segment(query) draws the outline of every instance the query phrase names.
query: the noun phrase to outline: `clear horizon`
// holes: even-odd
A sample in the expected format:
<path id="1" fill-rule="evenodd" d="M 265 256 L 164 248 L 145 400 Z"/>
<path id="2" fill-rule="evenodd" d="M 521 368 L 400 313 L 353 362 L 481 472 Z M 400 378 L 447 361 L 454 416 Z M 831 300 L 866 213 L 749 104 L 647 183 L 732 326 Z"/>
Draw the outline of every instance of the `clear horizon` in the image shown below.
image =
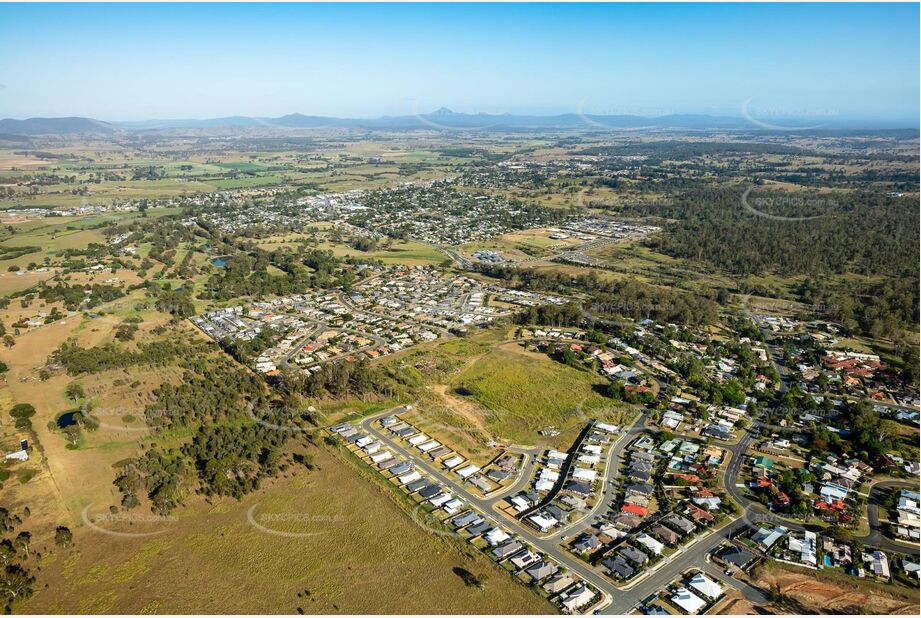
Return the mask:
<path id="1" fill-rule="evenodd" d="M 820 119 L 826 122 L 873 121 L 919 125 L 918 4 L 524 5 L 427 5 L 166 4 L 36 5 L 4 4 L 0 6 L 0 118 L 79 116 L 114 122 L 217 118 L 231 116 L 275 117 L 290 114 L 366 119 L 429 113 L 443 106 L 461 113 L 636 115 L 702 114 L 738 117 Z"/>

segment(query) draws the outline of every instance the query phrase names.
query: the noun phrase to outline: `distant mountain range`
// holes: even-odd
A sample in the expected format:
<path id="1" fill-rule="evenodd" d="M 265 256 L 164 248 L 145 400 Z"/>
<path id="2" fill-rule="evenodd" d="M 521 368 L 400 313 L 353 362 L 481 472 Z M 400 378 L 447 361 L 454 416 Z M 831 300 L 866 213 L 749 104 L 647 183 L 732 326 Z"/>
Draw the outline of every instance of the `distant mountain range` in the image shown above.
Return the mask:
<path id="1" fill-rule="evenodd" d="M 760 125 L 742 117 L 683 114 L 648 117 L 632 115 L 597 115 L 573 113 L 543 116 L 510 114 L 470 114 L 453 112 L 445 107 L 431 113 L 401 116 L 385 116 L 373 119 L 359 119 L 312 116 L 295 113 L 275 118 L 240 116 L 205 119 L 152 120 L 128 122 L 107 122 L 83 117 L 12 119 L 0 120 L 0 134 L 21 135 L 55 135 L 90 134 L 100 135 L 149 131 L 212 129 L 227 127 L 388 129 L 395 130 L 429 129 L 442 130 L 476 130 L 597 129 L 739 129 L 766 130 L 777 129 L 771 125 Z M 895 128 L 903 125 L 838 120 L 828 124 L 828 128 L 856 128 L 860 127 Z M 815 123 L 800 121 L 785 122 L 784 131 L 801 125 L 804 130 L 819 128 Z"/>
<path id="2" fill-rule="evenodd" d="M 23 120 L 7 119 L 0 120 L 0 133 L 19 135 L 62 134 L 99 134 L 112 133 L 118 130 L 117 126 L 113 124 L 82 117 L 64 117 L 60 118 L 31 118 Z"/>

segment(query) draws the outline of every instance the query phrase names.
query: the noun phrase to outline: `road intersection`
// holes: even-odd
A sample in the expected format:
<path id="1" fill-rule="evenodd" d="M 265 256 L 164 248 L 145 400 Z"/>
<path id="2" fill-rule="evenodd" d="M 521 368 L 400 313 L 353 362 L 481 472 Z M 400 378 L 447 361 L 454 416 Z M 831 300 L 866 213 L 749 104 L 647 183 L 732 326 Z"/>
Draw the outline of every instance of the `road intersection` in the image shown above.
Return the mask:
<path id="1" fill-rule="evenodd" d="M 500 492 L 484 497 L 474 494 L 463 481 L 454 478 L 423 456 L 406 447 L 375 424 L 384 417 L 404 412 L 407 408 L 396 408 L 364 419 L 359 423 L 360 429 L 450 491 L 495 524 L 518 535 L 521 539 L 596 587 L 605 595 L 605 602 L 595 604 L 595 612 L 607 614 L 625 614 L 644 600 L 691 568 L 701 568 L 713 577 L 737 589 L 753 602 L 762 603 L 767 600 L 764 593 L 744 582 L 729 577 L 707 561 L 709 553 L 727 539 L 734 520 L 717 530 L 708 532 L 626 585 L 618 586 L 603 574 L 602 570 L 578 559 L 560 546 L 560 542 L 585 527 L 598 515 L 606 510 L 616 494 L 617 484 L 609 479 L 605 482 L 598 501 L 578 521 L 572 522 L 550 535 L 542 536 L 535 530 L 498 508 L 499 503 L 520 491 L 531 478 L 527 469 L 516 482 Z M 643 429 L 649 412 L 642 415 L 614 441 L 607 454 L 606 477 L 619 468 L 623 451 Z M 524 464 L 532 473 L 540 450 L 535 446 Z"/>

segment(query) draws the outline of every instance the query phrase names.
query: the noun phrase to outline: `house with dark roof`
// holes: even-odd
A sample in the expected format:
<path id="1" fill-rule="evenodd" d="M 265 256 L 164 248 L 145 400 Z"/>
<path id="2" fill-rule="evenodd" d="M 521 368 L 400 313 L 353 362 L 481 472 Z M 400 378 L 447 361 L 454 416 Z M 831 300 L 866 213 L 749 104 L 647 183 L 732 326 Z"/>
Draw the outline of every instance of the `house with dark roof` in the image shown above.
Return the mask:
<path id="1" fill-rule="evenodd" d="M 617 554 L 637 565 L 642 565 L 647 563 L 649 559 L 647 554 L 629 545 L 624 545 L 618 549 Z"/>
<path id="2" fill-rule="evenodd" d="M 621 556 L 605 558 L 602 562 L 602 565 L 609 570 L 612 575 L 620 579 L 628 579 L 635 573 L 635 569 Z"/>
<path id="3" fill-rule="evenodd" d="M 647 483 L 651 478 L 651 473 L 644 471 L 631 469 L 628 473 L 628 478 L 639 483 Z"/>
<path id="4" fill-rule="evenodd" d="M 403 462 L 398 465 L 394 467 L 389 471 L 396 476 L 400 476 L 412 469 L 412 465 L 407 462 Z"/>
<path id="5" fill-rule="evenodd" d="M 488 522 L 480 520 L 482 521 L 473 525 L 467 528 L 468 532 L 474 536 L 478 536 L 490 530 L 492 527 Z"/>
<path id="6" fill-rule="evenodd" d="M 731 546 L 717 555 L 725 563 L 735 566 L 740 569 L 745 569 L 755 558 L 754 554 L 749 550 L 735 546 Z"/>
<path id="7" fill-rule="evenodd" d="M 663 520 L 668 524 L 677 529 L 684 534 L 689 534 L 696 530 L 696 526 L 691 521 L 679 515 L 673 515 Z"/>
<path id="8" fill-rule="evenodd" d="M 634 493 L 645 496 L 651 496 L 654 492 L 654 488 L 651 484 L 647 483 L 631 483 L 626 486 L 626 491 L 629 493 Z"/>
<path id="9" fill-rule="evenodd" d="M 434 497 L 439 494 L 443 490 L 436 484 L 427 484 L 424 488 L 420 490 L 420 496 L 425 499 L 429 499 Z"/>
<path id="10" fill-rule="evenodd" d="M 523 547 L 521 543 L 517 541 L 511 540 L 492 550 L 492 554 L 500 561 L 510 557 L 520 551 Z"/>
<path id="11" fill-rule="evenodd" d="M 568 521 L 569 514 L 570 512 L 566 510 L 555 504 L 550 504 L 543 509 L 555 519 L 560 522 L 564 522 Z"/>
<path id="12" fill-rule="evenodd" d="M 538 581 L 556 574 L 559 570 L 557 566 L 551 563 L 541 561 L 526 569 L 526 573 L 535 581 Z"/>
<path id="13" fill-rule="evenodd" d="M 597 550 L 603 545 L 597 536 L 589 534 L 584 534 L 572 545 L 573 549 L 580 553 L 588 553 Z"/>
<path id="14" fill-rule="evenodd" d="M 678 533 L 660 524 L 659 524 L 652 528 L 650 532 L 660 538 L 665 542 L 671 545 L 675 545 L 680 541 L 681 537 Z"/>
<path id="15" fill-rule="evenodd" d="M 566 490 L 582 496 L 589 496 L 593 494 L 592 488 L 589 484 L 577 481 L 570 481 L 565 488 Z"/>
<path id="16" fill-rule="evenodd" d="M 450 522 L 457 528 L 460 528 L 482 521 L 478 514 L 472 511 L 469 511 L 456 517 Z"/>

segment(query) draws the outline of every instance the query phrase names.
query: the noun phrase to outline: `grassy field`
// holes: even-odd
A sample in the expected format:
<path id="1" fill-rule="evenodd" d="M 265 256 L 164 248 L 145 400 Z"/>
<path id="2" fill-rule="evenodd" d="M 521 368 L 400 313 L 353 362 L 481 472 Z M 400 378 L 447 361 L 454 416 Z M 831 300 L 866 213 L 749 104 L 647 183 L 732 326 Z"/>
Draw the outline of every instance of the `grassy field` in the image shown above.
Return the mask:
<path id="1" fill-rule="evenodd" d="M 612 412 L 613 402 L 597 392 L 596 388 L 606 383 L 605 379 L 597 375 L 560 364 L 541 354 L 524 351 L 517 343 L 511 343 L 494 348 L 463 370 L 452 382 L 453 392 L 475 401 L 490 411 L 485 423 L 498 436 L 523 444 L 532 444 L 537 440 L 537 430 L 551 426 L 564 430 L 581 426 L 585 419 L 579 415 L 579 407 L 586 416 L 606 415 Z"/>
<path id="2" fill-rule="evenodd" d="M 209 503 L 196 498 L 174 518 L 144 523 L 145 531 L 159 533 L 142 538 L 110 536 L 85 527 L 77 530 L 75 547 L 47 555 L 35 596 L 17 609 L 25 613 L 294 613 L 300 608 L 306 613 L 406 614 L 433 613 L 550 613 L 554 609 L 488 560 L 455 540 L 447 540 L 420 529 L 395 502 L 389 490 L 356 474 L 352 464 L 323 449 L 316 458 L 317 470 L 295 472 L 239 502 L 222 498 Z M 466 586 L 454 570 L 459 567 L 485 578 L 483 589 Z M 312 536 L 284 536 L 271 531 Z"/>
<path id="3" fill-rule="evenodd" d="M 463 245 L 459 248 L 468 255 L 481 250 L 489 250 L 501 253 L 503 257 L 510 259 L 525 260 L 531 258 L 549 256 L 557 252 L 562 251 L 581 242 L 573 239 L 557 240 L 549 238 L 550 232 L 545 228 L 536 228 L 509 233 L 492 239 Z"/>
<path id="4" fill-rule="evenodd" d="M 424 265 L 429 264 L 439 264 L 446 259 L 446 255 L 431 246 L 415 241 L 395 241 L 389 249 L 381 248 L 371 251 L 361 251 L 345 243 L 322 240 L 318 243 L 317 248 L 323 250 L 328 250 L 338 257 L 353 257 L 365 259 L 376 259 L 388 264 Z M 294 245 L 300 241 L 309 239 L 309 234 L 293 233 L 284 235 L 273 236 L 259 242 L 260 247 L 269 250 L 276 250 L 289 245 Z M 329 226 L 324 223 L 317 223 L 310 226 L 322 230 Z"/>

